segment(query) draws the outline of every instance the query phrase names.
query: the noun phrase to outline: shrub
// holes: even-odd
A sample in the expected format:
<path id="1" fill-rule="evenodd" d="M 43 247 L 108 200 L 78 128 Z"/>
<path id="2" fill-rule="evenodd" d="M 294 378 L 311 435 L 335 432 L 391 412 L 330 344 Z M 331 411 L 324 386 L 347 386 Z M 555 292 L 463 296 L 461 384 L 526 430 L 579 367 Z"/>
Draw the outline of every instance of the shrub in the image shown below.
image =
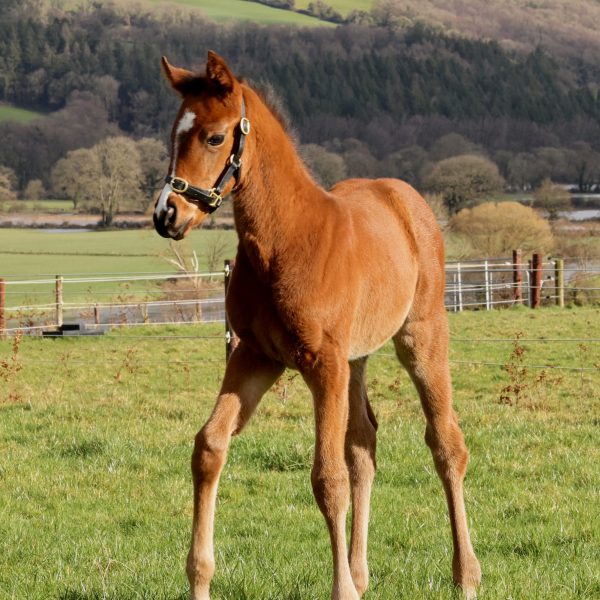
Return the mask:
<path id="1" fill-rule="evenodd" d="M 539 216 L 533 209 L 514 202 L 501 202 L 497 203 L 489 202 L 477 206 L 471 209 L 463 209 L 450 220 L 450 227 L 452 231 L 467 237 L 475 249 L 486 256 L 502 256 L 507 254 L 513 249 L 520 248 L 525 251 L 534 251 L 547 252 L 553 247 L 554 241 L 551 229 L 548 221 Z"/>

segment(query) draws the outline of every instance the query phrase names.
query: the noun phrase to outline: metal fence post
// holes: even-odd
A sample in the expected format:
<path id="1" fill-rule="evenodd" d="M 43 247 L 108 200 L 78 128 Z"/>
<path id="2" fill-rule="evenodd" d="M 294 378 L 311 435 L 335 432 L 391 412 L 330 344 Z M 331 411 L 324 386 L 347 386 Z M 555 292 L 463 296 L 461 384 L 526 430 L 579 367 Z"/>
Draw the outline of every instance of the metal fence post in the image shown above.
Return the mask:
<path id="1" fill-rule="evenodd" d="M 58 328 L 62 327 L 63 323 L 63 277 L 57 274 L 55 285 L 56 314 L 56 320 Z"/>
<path id="2" fill-rule="evenodd" d="M 558 307 L 564 308 L 564 261 L 561 257 L 555 260 L 555 291 L 556 303 Z"/>
<path id="3" fill-rule="evenodd" d="M 226 350 L 226 360 L 228 361 L 232 353 L 239 341 L 229 322 L 226 310 L 225 311 L 225 328 Z M 224 261 L 224 284 L 225 298 L 226 298 L 230 282 L 232 272 L 235 267 L 235 260 L 228 260 L 230 259 Z"/>
<path id="4" fill-rule="evenodd" d="M 484 260 L 484 274 L 485 292 L 485 296 L 486 310 L 491 310 L 491 299 L 490 280 L 489 265 L 488 260 Z"/>
<path id="5" fill-rule="evenodd" d="M 517 303 L 523 303 L 523 297 L 522 286 L 523 282 L 522 259 L 522 251 L 519 249 L 513 251 L 513 273 L 514 295 L 514 301 Z"/>
<path id="6" fill-rule="evenodd" d="M 462 312 L 463 308 L 462 287 L 462 282 L 461 267 L 460 262 L 457 265 L 457 283 L 458 305 L 458 312 Z"/>
<path id="7" fill-rule="evenodd" d="M 5 330 L 6 326 L 5 313 L 5 280 L 0 278 L 0 339 L 4 339 L 6 334 Z"/>
<path id="8" fill-rule="evenodd" d="M 542 255 L 539 253 L 534 253 L 532 257 L 531 266 L 532 275 L 531 276 L 531 308 L 538 308 L 541 303 L 542 272 Z"/>

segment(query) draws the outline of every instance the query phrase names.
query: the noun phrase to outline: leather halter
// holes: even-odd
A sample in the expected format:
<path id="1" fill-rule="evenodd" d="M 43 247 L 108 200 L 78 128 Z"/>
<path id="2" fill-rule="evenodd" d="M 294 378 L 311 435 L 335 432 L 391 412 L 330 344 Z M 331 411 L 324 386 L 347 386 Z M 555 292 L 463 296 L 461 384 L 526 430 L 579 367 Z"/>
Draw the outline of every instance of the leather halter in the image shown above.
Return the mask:
<path id="1" fill-rule="evenodd" d="M 225 186 L 234 175 L 237 181 L 236 188 L 239 183 L 242 162 L 241 158 L 243 151 L 246 137 L 250 131 L 250 122 L 246 117 L 245 103 L 242 96 L 241 118 L 237 127 L 236 136 L 231 154 L 227 161 L 223 171 L 212 188 L 204 189 L 192 185 L 184 178 L 169 176 L 165 177 L 165 182 L 170 186 L 172 191 L 183 196 L 190 203 L 200 205 L 211 214 L 221 205 L 223 198 L 222 194 Z"/>

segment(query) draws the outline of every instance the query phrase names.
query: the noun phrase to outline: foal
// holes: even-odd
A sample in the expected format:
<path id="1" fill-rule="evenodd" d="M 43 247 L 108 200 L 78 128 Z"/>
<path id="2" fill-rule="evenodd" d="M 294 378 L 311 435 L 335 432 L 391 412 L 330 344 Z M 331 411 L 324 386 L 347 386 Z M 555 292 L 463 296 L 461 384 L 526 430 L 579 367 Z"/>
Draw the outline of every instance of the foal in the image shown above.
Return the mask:
<path id="1" fill-rule="evenodd" d="M 452 406 L 448 357 L 448 330 L 444 304 L 444 245 L 433 214 L 418 193 L 407 184 L 394 179 L 342 181 L 328 192 L 315 185 L 278 118 L 252 88 L 236 79 L 222 58 L 210 51 L 204 76 L 162 63 L 171 86 L 183 97 L 172 132 L 170 174 L 155 207 L 154 222 L 159 234 L 180 240 L 220 205 L 222 195 L 231 192 L 239 247 L 226 303 L 229 319 L 240 340 L 228 363 L 218 400 L 210 418 L 196 436 L 192 460 L 194 491 L 193 533 L 186 568 L 193 600 L 207 600 L 215 566 L 213 546 L 214 512 L 218 484 L 231 437 L 242 430 L 262 397 L 287 366 L 299 371 L 313 395 L 316 427 L 315 453 L 311 479 L 314 495 L 328 527 L 333 555 L 332 600 L 358 600 L 368 587 L 367 536 L 371 487 L 375 472 L 376 420 L 368 400 L 365 382 L 366 358 L 392 337 L 398 357 L 415 383 L 427 421 L 425 436 L 446 494 L 454 543 L 453 578 L 468 598 L 473 596 L 480 579 L 480 566 L 471 547 L 463 498 L 463 483 L 468 455 Z M 351 497 L 352 527 L 348 553 L 345 524 Z"/>

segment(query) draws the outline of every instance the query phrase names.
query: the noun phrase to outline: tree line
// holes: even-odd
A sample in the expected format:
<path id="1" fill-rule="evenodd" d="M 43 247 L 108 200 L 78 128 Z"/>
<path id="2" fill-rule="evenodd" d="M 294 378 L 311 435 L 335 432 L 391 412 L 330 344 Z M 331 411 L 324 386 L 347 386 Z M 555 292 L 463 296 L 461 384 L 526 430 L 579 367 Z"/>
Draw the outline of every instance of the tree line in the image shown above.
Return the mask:
<path id="1" fill-rule="evenodd" d="M 91 148 L 111 137 L 153 138 L 164 143 L 178 103 L 159 73 L 160 56 L 165 53 L 174 64 L 201 67 L 208 49 L 217 49 L 239 73 L 260 85 L 268 84 L 279 94 L 302 144 L 301 150 L 326 185 L 343 176 L 398 176 L 420 187 L 431 184 L 431 176 L 439 162 L 457 156 L 478 156 L 494 163 L 507 185 L 516 189 L 536 188 L 544 179 L 574 183 L 584 192 L 600 186 L 600 99 L 594 65 L 582 65 L 575 82 L 565 66 L 539 48 L 529 54 L 506 50 L 497 43 L 453 36 L 420 24 L 400 27 L 396 21 L 382 26 L 344 25 L 332 30 L 238 24 L 219 24 L 173 10 L 158 15 L 141 8 L 125 8 L 97 3 L 71 10 L 36 8 L 37 3 L 7 1 L 0 9 L 0 100 L 47 114 L 29 125 L 0 122 L 0 163 L 14 172 L 17 189 L 22 191 L 34 179 L 56 194 L 51 173 L 57 163 L 78 148 Z"/>

